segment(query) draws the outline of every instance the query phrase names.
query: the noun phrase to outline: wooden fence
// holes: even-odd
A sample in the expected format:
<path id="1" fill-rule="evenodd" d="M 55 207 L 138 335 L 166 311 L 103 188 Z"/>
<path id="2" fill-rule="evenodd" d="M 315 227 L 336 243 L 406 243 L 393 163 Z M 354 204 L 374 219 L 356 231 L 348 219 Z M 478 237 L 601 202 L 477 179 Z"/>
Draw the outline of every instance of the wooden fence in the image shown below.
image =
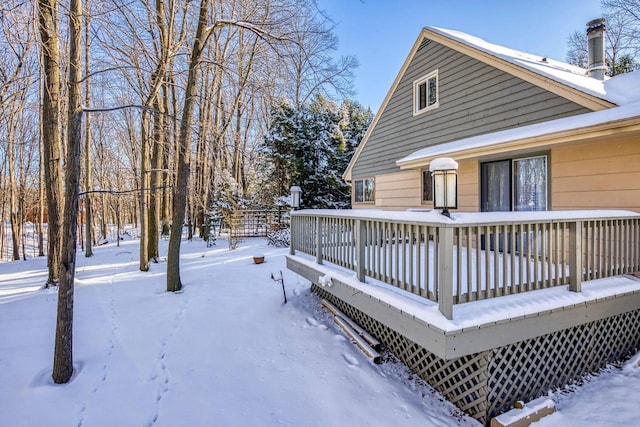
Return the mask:
<path id="1" fill-rule="evenodd" d="M 286 210 L 241 210 L 236 212 L 232 215 L 224 218 L 223 225 L 228 231 L 232 238 L 249 237 L 265 237 L 270 232 L 283 227 L 286 223 L 282 216 L 290 211 Z"/>

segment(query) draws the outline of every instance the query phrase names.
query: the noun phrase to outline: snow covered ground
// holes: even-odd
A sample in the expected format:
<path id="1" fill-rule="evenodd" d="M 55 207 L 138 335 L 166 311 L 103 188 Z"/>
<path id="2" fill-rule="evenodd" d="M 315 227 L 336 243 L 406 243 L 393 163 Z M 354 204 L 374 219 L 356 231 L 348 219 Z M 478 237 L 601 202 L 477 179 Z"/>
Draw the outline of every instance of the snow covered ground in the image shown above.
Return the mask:
<path id="1" fill-rule="evenodd" d="M 77 257 L 74 338 L 74 378 L 68 385 L 53 385 L 51 371 L 57 296 L 55 290 L 40 290 L 46 278 L 46 261 L 43 257 L 0 265 L 0 426 L 344 426 L 477 426 L 481 425 L 463 415 L 387 353 L 383 365 L 374 365 L 345 336 L 309 289 L 309 283 L 285 268 L 284 259 L 287 250 L 267 246 L 264 239 L 245 239 L 236 251 L 228 251 L 225 239 L 218 239 L 218 245 L 208 249 L 200 240 L 183 243 L 181 267 L 184 291 L 178 295 L 164 292 L 166 263 L 152 264 L 150 272 L 138 272 L 138 242 L 133 240 L 97 247 L 93 258 Z M 550 396 L 558 402 L 558 412 L 538 424 L 546 426 L 616 426 L 637 425 L 640 413 L 635 396 L 640 395 L 639 354 L 622 369 L 611 368 L 570 394 L 557 392 Z M 283 304 L 282 286 L 270 277 L 282 271 L 289 303 Z M 256 266 L 251 259 L 256 254 L 265 254 L 265 262 Z M 167 241 L 161 241 L 161 253 L 165 254 Z"/>

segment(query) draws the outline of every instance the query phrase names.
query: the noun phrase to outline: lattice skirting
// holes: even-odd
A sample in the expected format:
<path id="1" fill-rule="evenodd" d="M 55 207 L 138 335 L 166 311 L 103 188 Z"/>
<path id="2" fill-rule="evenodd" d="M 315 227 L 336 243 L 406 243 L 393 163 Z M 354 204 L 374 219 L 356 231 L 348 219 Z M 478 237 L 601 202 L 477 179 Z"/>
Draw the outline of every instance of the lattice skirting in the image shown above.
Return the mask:
<path id="1" fill-rule="evenodd" d="M 312 284 L 312 291 L 322 298 L 328 300 L 380 341 L 412 370 L 436 389 L 459 408 L 485 425 L 495 416 L 511 408 L 517 400 L 528 401 L 546 394 L 549 390 L 574 382 L 587 373 L 597 371 L 608 363 L 624 359 L 640 348 L 640 309 L 494 349 L 448 361 L 440 358 L 383 324 L 317 286 Z"/>

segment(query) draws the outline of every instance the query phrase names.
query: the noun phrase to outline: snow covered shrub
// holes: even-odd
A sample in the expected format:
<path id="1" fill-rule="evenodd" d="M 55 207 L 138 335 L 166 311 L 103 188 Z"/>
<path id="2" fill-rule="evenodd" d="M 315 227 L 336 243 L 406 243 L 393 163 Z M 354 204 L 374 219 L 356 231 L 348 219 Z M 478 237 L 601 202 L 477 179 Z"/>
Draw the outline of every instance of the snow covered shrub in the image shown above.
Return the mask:
<path id="1" fill-rule="evenodd" d="M 289 246 L 290 242 L 290 228 L 281 228 L 283 229 L 271 231 L 267 236 L 268 245 L 271 245 L 277 247 L 285 247 Z"/>

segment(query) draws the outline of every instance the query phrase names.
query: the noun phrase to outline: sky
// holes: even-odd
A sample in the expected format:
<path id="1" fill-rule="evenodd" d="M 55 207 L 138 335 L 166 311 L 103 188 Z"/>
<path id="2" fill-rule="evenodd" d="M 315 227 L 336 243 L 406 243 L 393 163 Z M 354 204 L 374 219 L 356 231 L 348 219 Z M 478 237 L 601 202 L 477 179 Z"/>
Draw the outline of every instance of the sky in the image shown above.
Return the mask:
<path id="1" fill-rule="evenodd" d="M 565 62 L 567 39 L 572 32 L 586 30 L 586 22 L 601 16 L 600 0 L 437 0 L 318 0 L 318 8 L 325 11 L 335 24 L 334 32 L 339 40 L 338 55 L 353 55 L 358 58 L 360 65 L 356 72 L 354 84 L 356 92 L 355 99 L 376 112 L 423 27 L 432 26 L 461 31 L 496 44 Z"/>

